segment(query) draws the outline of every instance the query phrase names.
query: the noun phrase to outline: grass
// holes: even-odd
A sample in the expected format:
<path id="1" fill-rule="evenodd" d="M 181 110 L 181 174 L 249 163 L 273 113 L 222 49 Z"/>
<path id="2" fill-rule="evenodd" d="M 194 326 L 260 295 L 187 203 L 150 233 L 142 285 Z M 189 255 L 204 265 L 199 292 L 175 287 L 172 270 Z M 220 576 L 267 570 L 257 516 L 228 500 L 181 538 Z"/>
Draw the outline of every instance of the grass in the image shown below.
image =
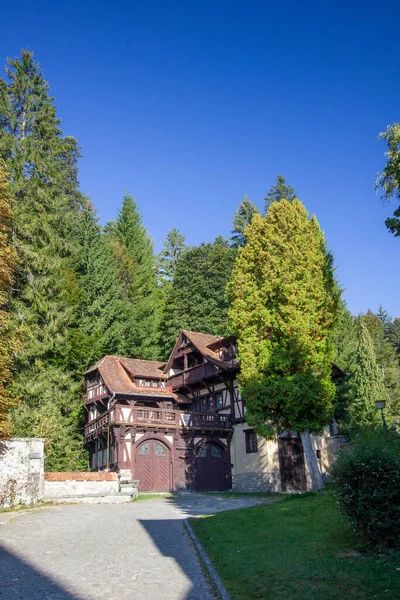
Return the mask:
<path id="1" fill-rule="evenodd" d="M 400 556 L 379 555 L 368 553 L 360 554 L 360 542 L 338 510 L 334 497 L 330 492 L 290 497 L 274 504 L 224 512 L 190 520 L 191 524 L 213 563 L 233 600 L 354 600 L 394 598 L 400 597 L 400 561 Z"/>
<path id="2" fill-rule="evenodd" d="M 171 493 L 155 493 L 153 494 L 150 493 L 146 494 L 139 494 L 135 500 L 134 498 L 134 501 L 145 500 L 157 499 L 164 498 L 175 498 L 176 496 L 175 494 Z"/>

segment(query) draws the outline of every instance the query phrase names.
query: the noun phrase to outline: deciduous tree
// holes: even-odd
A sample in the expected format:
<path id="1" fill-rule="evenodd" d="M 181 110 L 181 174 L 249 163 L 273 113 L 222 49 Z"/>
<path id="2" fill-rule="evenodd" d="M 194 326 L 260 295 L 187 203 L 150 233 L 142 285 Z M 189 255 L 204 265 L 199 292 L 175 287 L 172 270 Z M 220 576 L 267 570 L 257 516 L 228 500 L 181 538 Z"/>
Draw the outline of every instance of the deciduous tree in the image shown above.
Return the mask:
<path id="1" fill-rule="evenodd" d="M 377 190 L 381 189 L 383 192 L 383 198 L 389 202 L 395 201 L 400 198 L 400 123 L 396 123 L 387 127 L 386 131 L 379 134 L 379 138 L 385 140 L 387 145 L 387 150 L 385 154 L 387 161 L 386 165 L 382 173 L 378 175 L 375 184 Z M 400 205 L 394 212 L 393 216 L 386 219 L 385 223 L 390 232 L 396 236 L 400 236 Z"/>

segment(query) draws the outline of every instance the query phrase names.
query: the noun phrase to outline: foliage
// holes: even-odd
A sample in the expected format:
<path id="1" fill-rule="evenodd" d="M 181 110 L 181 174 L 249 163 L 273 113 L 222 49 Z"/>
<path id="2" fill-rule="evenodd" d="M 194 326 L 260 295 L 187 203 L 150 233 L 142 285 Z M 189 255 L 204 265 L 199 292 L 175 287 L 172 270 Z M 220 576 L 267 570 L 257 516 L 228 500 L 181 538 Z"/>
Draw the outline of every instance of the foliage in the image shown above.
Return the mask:
<path id="1" fill-rule="evenodd" d="M 385 330 L 385 322 L 378 314 L 376 315 L 368 310 L 364 318 L 373 343 L 377 364 L 383 376 L 384 387 L 390 400 L 388 408 L 393 417 L 400 416 L 400 367 L 397 354 L 396 349 L 386 335 Z M 386 323 L 389 323 L 389 318 Z"/>
<path id="2" fill-rule="evenodd" d="M 400 353 L 400 318 L 396 318 L 388 325 L 387 330 L 387 337 L 392 343 L 396 348 L 398 353 Z"/>
<path id="3" fill-rule="evenodd" d="M 399 581 L 398 558 L 371 554 L 362 555 L 358 552 L 360 541 L 340 512 L 332 494 L 325 491 L 321 494 L 293 495 L 287 499 L 273 504 L 222 512 L 201 518 L 192 519 L 190 523 L 222 580 L 232 600 L 266 599 L 305 600 L 364 600 L 368 598 L 397 597 Z"/>
<path id="4" fill-rule="evenodd" d="M 296 199 L 291 202 L 284 200 L 272 203 L 265 218 L 256 216 L 247 230 L 247 244 L 239 253 L 228 288 L 229 297 L 232 303 L 229 315 L 232 328 L 238 338 L 239 358 L 241 367 L 240 380 L 242 395 L 246 402 L 246 419 L 261 435 L 272 436 L 276 426 L 286 429 L 318 431 L 331 420 L 333 409 L 334 386 L 331 381 L 331 364 L 333 357 L 332 335 L 336 316 L 339 294 L 333 275 L 332 256 L 327 252 L 323 234 L 315 217 L 310 218 L 303 204 Z"/>
<path id="5" fill-rule="evenodd" d="M 379 134 L 379 138 L 384 139 L 387 145 L 387 150 L 385 154 L 387 161 L 386 165 L 382 173 L 378 175 L 375 184 L 377 191 L 380 187 L 383 192 L 383 198 L 390 202 L 400 198 L 400 123 L 396 123 L 387 127 L 386 131 Z M 400 205 L 394 212 L 393 217 L 387 218 L 385 223 L 390 232 L 394 234 L 396 237 L 400 235 Z"/>
<path id="6" fill-rule="evenodd" d="M 355 366 L 355 351 L 357 344 L 357 336 L 354 318 L 347 308 L 343 299 L 339 299 L 338 312 L 333 338 L 334 352 L 334 361 L 345 373 L 344 377 L 341 377 L 334 380 L 336 388 L 334 416 L 341 427 L 348 422 L 349 417 L 348 412 L 352 397 L 352 390 L 350 386 L 351 377 Z"/>
<path id="7" fill-rule="evenodd" d="M 170 231 L 169 231 L 163 244 L 163 248 L 157 258 L 158 276 L 159 284 L 163 286 L 171 283 L 173 279 L 178 259 L 185 247 L 185 236 L 178 229 L 174 228 Z"/>
<path id="8" fill-rule="evenodd" d="M 377 429 L 366 430 L 358 434 L 351 448 L 342 450 L 332 470 L 339 496 L 340 505 L 354 527 L 367 536 L 376 545 L 382 548 L 400 545 L 400 438 L 391 432 L 387 432 L 381 427 Z"/>
<path id="9" fill-rule="evenodd" d="M 225 296 L 225 289 L 231 274 L 236 254 L 236 249 L 229 246 L 228 242 L 220 236 L 211 244 L 203 244 L 185 249 L 177 261 L 173 282 L 167 294 L 160 327 L 163 352 L 163 356 L 167 357 L 176 340 L 177 336 L 182 329 L 192 330 L 217 335 L 225 335 L 229 334 L 228 321 L 228 302 Z"/>
<path id="10" fill-rule="evenodd" d="M 4 162 L 0 160 L 0 333 L 0 440 L 9 437 L 10 431 L 10 423 L 8 417 L 8 412 L 13 402 L 6 385 L 11 382 L 13 377 L 14 355 L 20 346 L 13 325 L 14 319 L 10 309 L 10 288 L 14 281 L 17 264 L 17 258 L 15 250 L 12 245 L 12 222 L 13 216 L 11 204 L 11 196 L 9 192 Z"/>
<path id="11" fill-rule="evenodd" d="M 265 214 L 273 202 L 277 202 L 285 198 L 287 201 L 291 201 L 296 197 L 296 193 L 293 187 L 286 185 L 286 179 L 281 175 L 277 176 L 276 184 L 272 186 L 267 195 L 264 199 L 265 203 Z"/>
<path id="12" fill-rule="evenodd" d="M 121 351 L 127 356 L 139 356 L 146 359 L 154 359 L 158 357 L 159 351 L 157 346 L 160 302 L 160 297 L 157 287 L 153 249 L 153 244 L 143 224 L 142 219 L 132 195 L 126 193 L 116 221 L 108 224 L 107 229 L 118 266 L 118 277 L 123 287 L 125 298 L 129 304 L 129 310 L 126 316 L 126 329 L 124 335 L 124 341 Z"/>
<path id="13" fill-rule="evenodd" d="M 246 242 L 245 229 L 252 221 L 255 215 L 260 213 L 257 207 L 252 201 L 248 199 L 247 195 L 244 195 L 244 198 L 236 211 L 233 220 L 233 227 L 231 241 L 231 245 L 234 247 L 240 247 L 244 246 Z"/>
<path id="14" fill-rule="evenodd" d="M 51 410 L 56 412 L 55 421 L 60 429 L 75 416 L 80 405 L 80 387 L 77 376 L 67 369 L 69 358 L 66 353 L 69 329 L 74 322 L 74 308 L 70 301 L 70 292 L 74 277 L 71 268 L 75 251 L 73 242 L 76 220 L 83 203 L 83 198 L 78 189 L 77 162 L 79 151 L 75 140 L 62 134 L 53 99 L 49 93 L 49 87 L 30 51 L 22 51 L 21 58 L 8 61 L 7 80 L 0 80 L 0 156 L 5 160 L 10 178 L 10 191 L 15 199 L 13 239 L 20 259 L 12 301 L 12 309 L 18 317 L 18 324 L 25 329 L 24 343 L 16 362 L 16 377 L 11 389 L 14 396 L 22 398 L 22 405 L 13 412 L 14 435 L 34 435 L 34 429 L 26 428 L 20 417 L 24 409 L 40 411 L 44 419 Z M 76 457 L 80 463 L 80 456 L 77 452 Z"/>
<path id="15" fill-rule="evenodd" d="M 350 384 L 351 402 L 349 409 L 350 423 L 351 427 L 357 428 L 360 426 L 373 423 L 379 421 L 380 417 L 376 408 L 375 401 L 381 398 L 387 400 L 389 399 L 385 388 L 382 371 L 377 362 L 373 342 L 370 335 L 365 317 L 361 316 L 356 319 L 356 324 L 357 344 L 355 354 L 355 362 Z"/>

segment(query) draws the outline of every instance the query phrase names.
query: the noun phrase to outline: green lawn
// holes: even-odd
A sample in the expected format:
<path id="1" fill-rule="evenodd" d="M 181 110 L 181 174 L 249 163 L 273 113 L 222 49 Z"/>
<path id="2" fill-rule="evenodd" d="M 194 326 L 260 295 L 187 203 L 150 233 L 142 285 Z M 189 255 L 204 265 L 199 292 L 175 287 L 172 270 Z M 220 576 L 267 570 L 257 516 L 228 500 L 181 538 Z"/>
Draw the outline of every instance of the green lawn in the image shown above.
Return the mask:
<path id="1" fill-rule="evenodd" d="M 339 512 L 332 493 L 323 493 L 291 497 L 273 504 L 225 512 L 191 520 L 191 524 L 207 552 L 233 600 L 312 600 L 395 599 L 400 598 L 400 565 L 400 556 L 381 556 L 365 553 L 357 557 L 359 541 Z"/>

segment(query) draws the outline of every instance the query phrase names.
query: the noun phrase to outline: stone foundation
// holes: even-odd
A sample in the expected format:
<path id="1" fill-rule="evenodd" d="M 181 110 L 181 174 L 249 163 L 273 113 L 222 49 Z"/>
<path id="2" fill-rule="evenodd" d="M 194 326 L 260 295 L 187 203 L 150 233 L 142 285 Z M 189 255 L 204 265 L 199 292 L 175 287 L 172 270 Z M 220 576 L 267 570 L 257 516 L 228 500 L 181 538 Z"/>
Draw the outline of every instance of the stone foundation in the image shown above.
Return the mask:
<path id="1" fill-rule="evenodd" d="M 44 440 L 40 438 L 14 438 L 0 443 L 0 507 L 8 507 L 18 504 L 34 504 L 44 496 Z"/>
<path id="2" fill-rule="evenodd" d="M 44 485 L 44 501 L 61 502 L 114 503 L 128 502 L 137 497 L 138 493 L 138 482 L 125 480 L 121 481 L 115 472 L 73 472 L 71 473 L 46 473 Z"/>
<path id="3" fill-rule="evenodd" d="M 253 492 L 265 492 L 263 493 L 281 492 L 281 486 L 280 477 L 279 480 L 276 473 L 262 473 L 253 472 L 249 473 L 233 474 L 232 481 L 232 489 L 235 491 L 248 493 Z"/>

